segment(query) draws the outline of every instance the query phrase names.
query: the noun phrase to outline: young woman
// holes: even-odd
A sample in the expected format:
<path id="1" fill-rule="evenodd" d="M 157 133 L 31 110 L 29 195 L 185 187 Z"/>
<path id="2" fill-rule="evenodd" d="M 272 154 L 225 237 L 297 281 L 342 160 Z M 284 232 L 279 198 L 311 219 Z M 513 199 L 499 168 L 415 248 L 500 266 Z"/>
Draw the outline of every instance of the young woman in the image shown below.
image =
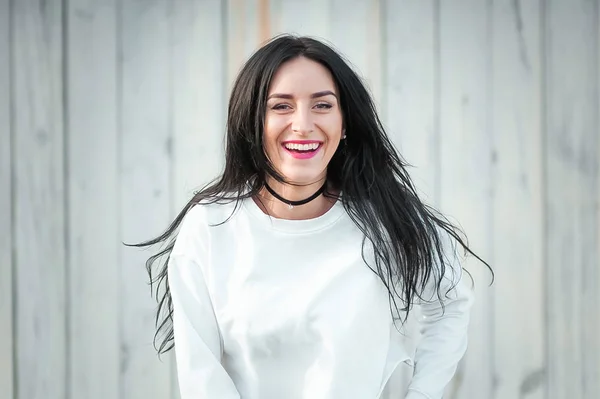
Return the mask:
<path id="1" fill-rule="evenodd" d="M 221 177 L 194 195 L 164 234 L 139 246 L 165 243 L 165 249 L 147 261 L 151 280 L 166 288 L 159 307 L 157 333 L 166 333 L 158 351 L 163 353 L 175 347 L 181 399 L 289 399 L 378 398 L 395 368 L 402 363 L 415 367 L 406 398 L 440 398 L 467 346 L 467 331 L 472 294 L 465 283 L 455 250 L 457 243 L 474 256 L 454 227 L 419 199 L 403 163 L 384 132 L 371 98 L 360 79 L 335 51 L 315 39 L 287 36 L 277 37 L 258 50 L 244 65 L 233 87 L 228 108 L 225 169 Z M 416 303 L 422 308 L 422 337 L 414 354 L 410 352 L 401 327 Z M 156 261 L 166 258 L 157 275 L 153 273 Z"/>

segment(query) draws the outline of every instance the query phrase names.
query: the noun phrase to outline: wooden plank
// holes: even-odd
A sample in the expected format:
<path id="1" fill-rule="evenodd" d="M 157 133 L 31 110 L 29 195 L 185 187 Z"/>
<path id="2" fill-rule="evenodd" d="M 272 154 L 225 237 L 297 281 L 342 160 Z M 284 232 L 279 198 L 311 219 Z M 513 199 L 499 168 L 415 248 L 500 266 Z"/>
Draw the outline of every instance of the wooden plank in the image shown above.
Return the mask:
<path id="1" fill-rule="evenodd" d="M 380 19 L 382 0 L 331 0 L 329 25 L 330 29 L 329 35 L 334 44 L 347 58 L 357 72 L 361 75 L 372 94 L 379 109 L 381 109 L 382 88 L 382 64 L 382 56 L 381 52 L 382 42 L 381 32 L 383 28 Z M 407 5 L 401 3 L 397 5 L 404 9 Z M 393 15 L 397 18 L 402 16 Z"/>
<path id="2" fill-rule="evenodd" d="M 600 5 L 596 7 L 596 27 L 597 31 L 596 42 L 597 46 L 596 51 L 596 101 L 597 105 L 596 110 L 595 128 L 596 132 L 600 132 Z M 597 167 L 596 171 L 597 175 L 596 179 L 597 183 L 596 210 L 597 222 L 596 227 L 597 237 L 596 265 L 600 264 L 600 138 L 597 141 Z M 600 331 L 600 318 L 596 312 L 595 327 L 596 331 Z M 596 283 L 600 286 L 600 274 L 597 273 Z M 600 353 L 597 353 L 596 360 L 600 364 Z"/>
<path id="3" fill-rule="evenodd" d="M 548 398 L 596 398 L 600 396 L 600 333 L 597 307 L 600 302 L 600 291 L 598 270 L 600 266 L 596 246 L 598 242 L 599 228 L 593 215 L 597 212 L 598 194 L 598 134 L 597 115 L 598 77 L 597 46 L 591 38 L 597 36 L 596 2 L 583 0 L 568 2 L 553 0 L 547 3 L 545 28 L 546 42 L 546 128 L 545 149 L 547 222 L 546 265 L 547 271 L 548 371 L 547 386 Z"/>
<path id="4" fill-rule="evenodd" d="M 66 276 L 65 235 L 64 156 L 62 77 L 62 1 L 12 1 L 13 95 L 14 178 L 16 284 L 14 290 L 17 307 L 16 322 L 16 397 L 24 399 L 64 399 L 66 395 L 66 351 L 67 345 L 65 280 Z"/>
<path id="5" fill-rule="evenodd" d="M 121 165 L 120 188 L 121 229 L 123 242 L 139 242 L 159 235 L 168 225 L 172 213 L 171 198 L 171 162 L 172 144 L 170 131 L 172 108 L 170 78 L 170 0 L 149 0 L 145 1 L 123 1 L 121 12 L 121 107 L 120 112 L 121 124 L 120 161 Z M 150 251 L 141 251 L 123 247 L 121 255 L 120 276 L 121 310 L 120 314 L 121 336 L 121 397 L 130 399 L 169 398 L 172 391 L 171 382 L 171 362 L 168 358 L 159 361 L 153 346 L 153 337 L 156 303 L 150 294 L 144 262 L 157 248 Z"/>
<path id="6" fill-rule="evenodd" d="M 441 163 L 440 186 L 440 206 L 442 211 L 463 227 L 468 237 L 471 248 L 488 261 L 491 254 L 491 143 L 488 107 L 490 96 L 488 85 L 488 66 L 490 51 L 487 2 L 470 0 L 461 2 L 439 2 L 440 90 L 440 155 Z M 491 327 L 492 304 L 489 286 L 491 276 L 486 267 L 471 257 L 464 266 L 474 277 L 476 301 L 472 311 L 467 354 L 447 392 L 447 398 L 492 398 L 492 367 L 493 363 Z"/>
<path id="7" fill-rule="evenodd" d="M 226 72 L 224 65 L 226 47 L 221 15 L 223 8 L 221 2 L 217 0 L 190 2 L 186 0 L 175 0 L 173 12 L 173 51 L 171 69 L 173 88 L 173 128 L 174 212 L 180 210 L 190 199 L 194 191 L 217 176 L 224 166 L 225 123 L 227 99 L 225 90 Z M 204 40 L 209 34 L 213 38 L 209 41 Z"/>
<path id="8" fill-rule="evenodd" d="M 10 47 L 10 9 L 9 0 L 0 0 L 0 56 L 4 60 L 0 64 L 0 213 L 0 385 L 7 398 L 13 398 L 14 391 L 13 386 L 14 367 L 13 358 L 13 289 L 12 285 L 13 277 L 12 242 L 12 188 L 11 173 L 12 169 L 11 154 L 12 139 L 11 134 L 10 95 L 10 84 L 11 80 L 10 71 L 11 60 Z"/>
<path id="9" fill-rule="evenodd" d="M 67 115 L 69 179 L 68 183 L 69 257 L 70 351 L 69 384 L 70 398 L 119 398 L 119 311 L 120 305 L 118 285 L 119 277 L 119 241 L 114 239 L 119 236 L 117 86 L 117 51 L 116 20 L 117 4 L 115 0 L 106 1 L 99 5 L 87 0 L 70 0 L 67 4 L 67 67 L 68 74 Z"/>
<path id="10" fill-rule="evenodd" d="M 226 21 L 224 28 L 226 28 L 227 52 L 227 62 L 226 93 L 228 94 L 239 71 L 242 66 L 254 51 L 265 41 L 271 37 L 271 21 L 269 0 L 227 0 L 225 13 L 220 17 Z"/>
<path id="11" fill-rule="evenodd" d="M 387 0 L 383 10 L 385 28 L 384 51 L 384 78 L 386 90 L 382 107 L 383 121 L 388 129 L 388 133 L 402 155 L 414 168 L 410 168 L 410 173 L 422 195 L 432 204 L 436 202 L 436 184 L 439 165 L 439 156 L 437 147 L 439 139 L 439 133 L 437 124 L 436 45 L 434 18 L 435 9 L 434 0 L 396 2 L 392 0 Z"/>
<path id="12" fill-rule="evenodd" d="M 435 5 L 433 0 L 419 1 L 403 1 L 387 0 L 382 4 L 383 44 L 383 81 L 386 89 L 382 100 L 383 121 L 391 138 L 403 157 L 414 166 L 409 172 L 424 199 L 434 205 L 436 194 L 436 177 L 439 167 L 439 159 L 436 145 L 439 134 L 436 123 L 436 57 L 435 48 L 436 44 L 434 18 Z M 395 393 L 405 391 L 412 376 L 413 369 L 401 363 L 381 398 L 393 399 Z M 417 321 L 419 312 L 416 307 L 405 327 L 407 333 L 416 345 L 420 337 Z M 417 348 L 412 346 L 411 353 Z"/>
<path id="13" fill-rule="evenodd" d="M 320 39 L 331 40 L 331 23 L 332 19 L 331 0 L 322 1 L 316 0 L 272 0 L 270 10 L 272 17 L 271 24 L 274 34 L 287 33 L 312 36 Z"/>
<path id="14" fill-rule="evenodd" d="M 311 36 L 325 41 L 332 45 L 348 59 L 355 70 L 362 76 L 373 93 L 376 104 L 380 106 L 382 97 L 381 52 L 381 45 L 380 0 L 356 0 L 346 1 L 338 0 L 320 1 L 276 0 L 271 2 L 272 26 L 275 34 L 288 33 Z"/>
<path id="15" fill-rule="evenodd" d="M 173 5 L 171 75 L 173 87 L 173 177 L 174 181 L 172 218 L 173 218 L 190 199 L 194 191 L 219 175 L 224 165 L 225 122 L 227 101 L 225 93 L 227 73 L 225 59 L 227 52 L 224 21 L 225 10 L 224 3 L 218 0 L 189 2 L 188 0 L 176 0 Z M 178 386 L 174 367 L 173 380 L 173 397 L 178 397 Z M 210 36 L 212 40 L 205 40 Z"/>
<path id="16" fill-rule="evenodd" d="M 542 88 L 540 32 L 540 1 L 518 2 L 503 0 L 492 3 L 492 75 L 491 124 L 494 145 L 493 166 L 493 262 L 498 272 L 498 280 L 494 287 L 494 352 L 495 398 L 545 398 L 545 350 L 543 232 L 543 156 L 541 92 Z"/>

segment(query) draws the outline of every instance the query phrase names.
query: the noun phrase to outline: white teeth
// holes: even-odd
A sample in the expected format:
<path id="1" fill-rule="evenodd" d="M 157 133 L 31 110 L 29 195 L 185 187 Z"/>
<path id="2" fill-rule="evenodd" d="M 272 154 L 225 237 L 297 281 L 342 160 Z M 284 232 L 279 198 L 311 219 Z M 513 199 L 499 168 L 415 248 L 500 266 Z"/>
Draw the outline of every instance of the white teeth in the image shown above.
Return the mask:
<path id="1" fill-rule="evenodd" d="M 286 143 L 285 146 L 288 149 L 293 150 L 304 151 L 315 150 L 319 147 L 319 143 L 303 144 L 290 143 Z"/>

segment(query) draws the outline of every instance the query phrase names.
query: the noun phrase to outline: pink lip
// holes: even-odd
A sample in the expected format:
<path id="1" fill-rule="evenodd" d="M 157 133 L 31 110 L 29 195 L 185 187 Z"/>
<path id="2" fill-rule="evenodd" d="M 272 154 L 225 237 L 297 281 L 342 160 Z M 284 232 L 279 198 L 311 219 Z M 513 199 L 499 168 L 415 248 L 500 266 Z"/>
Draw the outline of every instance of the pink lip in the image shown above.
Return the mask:
<path id="1" fill-rule="evenodd" d="M 281 143 L 284 144 L 284 145 L 288 143 L 299 144 L 308 144 L 317 143 L 321 144 L 322 142 L 318 140 L 288 140 Z"/>
<path id="2" fill-rule="evenodd" d="M 288 154 L 297 159 L 309 159 L 315 156 L 320 150 L 322 146 L 322 142 L 317 140 L 290 140 L 282 143 L 282 147 Z M 288 143 L 299 144 L 307 144 L 318 143 L 319 145 L 316 150 L 309 152 L 301 153 L 289 150 L 284 145 Z"/>

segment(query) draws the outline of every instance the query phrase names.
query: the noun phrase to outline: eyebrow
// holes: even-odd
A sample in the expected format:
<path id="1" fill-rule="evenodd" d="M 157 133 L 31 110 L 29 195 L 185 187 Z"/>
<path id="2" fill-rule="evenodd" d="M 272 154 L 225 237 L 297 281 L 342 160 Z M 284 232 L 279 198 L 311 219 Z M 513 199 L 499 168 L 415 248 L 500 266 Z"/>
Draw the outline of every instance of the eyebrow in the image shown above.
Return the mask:
<path id="1" fill-rule="evenodd" d="M 311 94 L 310 98 L 314 99 L 315 98 L 323 97 L 329 95 L 331 95 L 337 98 L 336 94 L 329 90 L 324 90 L 326 91 L 322 91 Z M 272 93 L 267 99 L 276 98 L 289 99 L 293 99 L 293 95 L 289 94 L 277 93 Z"/>

